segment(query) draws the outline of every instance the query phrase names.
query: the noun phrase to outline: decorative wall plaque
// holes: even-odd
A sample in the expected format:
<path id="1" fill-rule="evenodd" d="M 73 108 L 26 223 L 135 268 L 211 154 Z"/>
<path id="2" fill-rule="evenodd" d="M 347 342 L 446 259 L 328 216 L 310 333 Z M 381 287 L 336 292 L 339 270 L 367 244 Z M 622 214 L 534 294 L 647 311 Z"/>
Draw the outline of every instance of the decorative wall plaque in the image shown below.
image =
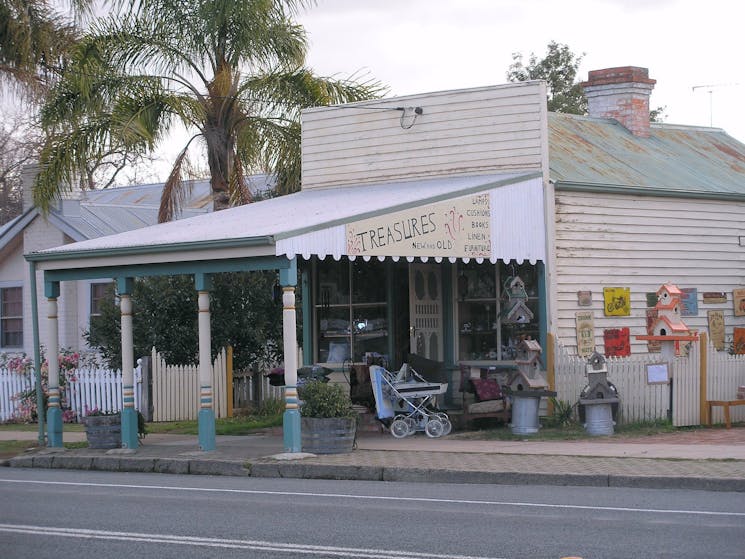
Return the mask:
<path id="1" fill-rule="evenodd" d="M 594 321 L 593 311 L 581 311 L 575 313 L 576 319 L 577 341 L 577 354 L 582 357 L 590 356 L 595 350 Z"/>
<path id="2" fill-rule="evenodd" d="M 725 334 L 724 311 L 720 310 L 710 310 L 707 312 L 709 333 L 712 345 L 718 350 L 724 350 Z"/>
<path id="3" fill-rule="evenodd" d="M 647 307 L 655 307 L 658 301 L 657 293 L 653 292 L 647 292 L 646 295 L 646 299 Z"/>
<path id="4" fill-rule="evenodd" d="M 726 303 L 727 300 L 726 293 L 722 292 L 703 292 L 702 297 L 703 303 L 707 304 L 720 303 Z"/>
<path id="5" fill-rule="evenodd" d="M 578 301 L 578 306 L 592 306 L 592 291 L 577 291 Z"/>
<path id="6" fill-rule="evenodd" d="M 603 289 L 604 301 L 604 308 L 605 316 L 626 316 L 630 315 L 630 288 L 616 287 L 608 287 Z"/>
<path id="7" fill-rule="evenodd" d="M 735 354 L 745 354 L 745 328 L 739 328 L 735 327 L 733 331 L 733 350 Z"/>
<path id="8" fill-rule="evenodd" d="M 697 297 L 698 293 L 697 288 L 681 288 L 681 309 L 680 316 L 698 316 L 698 304 Z"/>
<path id="9" fill-rule="evenodd" d="M 745 289 L 742 288 L 733 290 L 734 312 L 735 316 L 745 316 Z"/>
<path id="10" fill-rule="evenodd" d="M 646 318 L 647 334 L 652 336 L 653 332 L 653 328 L 656 321 L 659 316 L 659 311 L 655 308 L 646 309 Z M 648 340 L 647 343 L 648 353 L 657 353 L 661 352 L 661 342 L 657 340 Z"/>
<path id="11" fill-rule="evenodd" d="M 626 356 L 630 355 L 630 332 L 628 327 L 617 329 L 608 329 L 604 330 L 605 355 L 608 357 L 615 356 Z"/>

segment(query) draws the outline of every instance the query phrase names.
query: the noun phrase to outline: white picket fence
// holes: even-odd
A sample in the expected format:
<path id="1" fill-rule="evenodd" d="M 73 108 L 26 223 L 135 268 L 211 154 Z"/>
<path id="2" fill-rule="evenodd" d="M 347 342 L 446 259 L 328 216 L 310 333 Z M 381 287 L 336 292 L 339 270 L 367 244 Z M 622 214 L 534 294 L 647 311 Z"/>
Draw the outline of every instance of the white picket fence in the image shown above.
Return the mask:
<path id="1" fill-rule="evenodd" d="M 157 422 L 170 421 L 193 420 L 197 419 L 200 407 L 199 402 L 199 365 L 168 365 L 159 353 L 153 347 L 151 365 L 153 393 L 153 421 Z M 226 350 L 222 348 L 212 365 L 212 379 L 213 401 L 215 417 L 228 417 L 227 381 L 228 371 Z"/>
<path id="2" fill-rule="evenodd" d="M 66 390 L 66 399 L 71 409 L 76 411 L 79 418 L 85 417 L 89 411 L 96 409 L 106 412 L 116 412 L 121 410 L 123 406 L 122 391 L 122 374 L 120 370 L 92 369 L 77 369 L 74 374 L 75 380 L 67 383 Z M 134 371 L 135 391 L 134 389 L 135 409 L 140 410 L 142 391 L 142 380 L 141 361 L 138 359 L 138 365 Z"/>
<path id="3" fill-rule="evenodd" d="M 676 357 L 671 365 L 672 391 L 669 384 L 648 384 L 647 379 L 647 365 L 660 362 L 660 354 L 633 354 L 627 357 L 607 357 L 608 380 L 616 386 L 620 397 L 618 419 L 619 424 L 666 419 L 671 409 L 673 426 L 701 425 L 700 400 L 701 348 L 699 343 L 692 343 L 687 356 Z M 730 355 L 725 352 L 716 351 L 711 344 L 706 344 L 707 390 L 706 399 L 713 400 L 719 399 L 730 400 L 735 398 L 738 386 L 745 385 L 745 355 Z M 555 387 L 558 399 L 573 403 L 578 401 L 580 393 L 587 383 L 585 371 L 586 359 L 568 353 L 566 349 L 557 343 L 555 353 Z M 731 409 L 732 421 L 745 421 L 745 408 L 737 407 Z M 722 421 L 721 409 L 714 409 L 714 423 Z"/>
<path id="4" fill-rule="evenodd" d="M 86 416 L 89 410 L 97 409 L 107 412 L 114 412 L 122 410 L 122 378 L 121 371 L 99 368 L 74 369 L 65 385 L 63 397 L 65 408 L 74 411 L 78 420 Z M 19 403 L 16 398 L 18 394 L 34 387 L 35 381 L 33 373 L 20 374 L 4 369 L 0 369 L 0 421 L 8 421 L 16 417 Z M 134 370 L 135 386 L 134 394 L 136 409 L 140 409 L 142 388 L 141 381 L 141 364 L 138 360 L 138 367 Z"/>
<path id="5" fill-rule="evenodd" d="M 18 403 L 15 398 L 20 393 L 32 389 L 34 385 L 34 377 L 30 374 L 19 374 L 0 367 L 0 422 L 10 421 L 16 416 L 18 408 Z"/>

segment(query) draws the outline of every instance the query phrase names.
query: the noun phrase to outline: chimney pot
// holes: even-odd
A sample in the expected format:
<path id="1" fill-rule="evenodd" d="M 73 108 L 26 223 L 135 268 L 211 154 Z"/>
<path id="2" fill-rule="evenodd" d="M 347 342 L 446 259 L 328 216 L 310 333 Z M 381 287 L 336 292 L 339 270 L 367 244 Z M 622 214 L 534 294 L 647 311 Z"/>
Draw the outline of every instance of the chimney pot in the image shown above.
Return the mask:
<path id="1" fill-rule="evenodd" d="M 612 118 L 616 120 L 637 137 L 650 137 L 649 108 L 649 99 L 656 80 L 648 78 L 648 68 L 629 66 L 590 71 L 587 81 L 581 84 L 588 102 L 588 112 L 591 117 L 606 118 Z"/>

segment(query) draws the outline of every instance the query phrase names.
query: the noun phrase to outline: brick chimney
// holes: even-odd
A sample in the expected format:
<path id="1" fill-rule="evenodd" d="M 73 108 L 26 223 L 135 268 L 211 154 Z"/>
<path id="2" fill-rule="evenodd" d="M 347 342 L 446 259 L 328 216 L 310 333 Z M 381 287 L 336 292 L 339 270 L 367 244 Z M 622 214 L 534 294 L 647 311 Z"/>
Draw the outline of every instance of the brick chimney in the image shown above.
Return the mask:
<path id="1" fill-rule="evenodd" d="M 656 80 L 648 78 L 648 69 L 634 66 L 621 67 L 590 71 L 588 75 L 588 81 L 581 84 L 588 102 L 589 117 L 612 118 L 616 120 L 629 130 L 634 135 L 640 137 L 650 137 L 649 104 L 649 99 Z"/>

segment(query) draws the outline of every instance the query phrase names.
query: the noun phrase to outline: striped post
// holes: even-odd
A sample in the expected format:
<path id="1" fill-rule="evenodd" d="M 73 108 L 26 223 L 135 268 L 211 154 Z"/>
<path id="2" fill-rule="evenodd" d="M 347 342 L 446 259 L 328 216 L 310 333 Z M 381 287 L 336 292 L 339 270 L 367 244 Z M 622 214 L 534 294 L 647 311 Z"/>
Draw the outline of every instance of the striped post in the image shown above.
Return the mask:
<path id="1" fill-rule="evenodd" d="M 134 358 L 132 305 L 131 294 L 133 286 L 132 278 L 119 278 L 117 281 L 120 300 L 121 320 L 122 366 L 122 400 L 123 408 L 121 414 L 121 438 L 122 448 L 137 449 L 139 445 L 138 432 L 138 418 L 134 400 Z"/>
<path id="2" fill-rule="evenodd" d="M 297 390 L 297 351 L 296 328 L 295 289 L 297 282 L 297 271 L 296 262 L 293 258 L 290 268 L 286 270 L 280 270 L 280 282 L 283 287 L 283 336 L 285 391 L 285 411 L 283 417 L 283 432 L 284 448 L 286 452 L 301 452 L 301 426 L 298 395 Z"/>
<path id="3" fill-rule="evenodd" d="M 62 423 L 62 413 L 60 405 L 59 376 L 59 363 L 58 359 L 59 349 L 58 305 L 56 300 L 59 296 L 59 282 L 46 282 L 45 289 L 48 300 L 48 338 L 47 342 L 48 350 L 47 360 L 48 364 L 48 391 L 47 414 L 47 443 L 49 447 L 63 448 Z M 42 386 L 37 386 L 37 390 L 42 390 Z M 40 409 L 38 413 L 43 413 Z"/>
<path id="4" fill-rule="evenodd" d="M 198 419 L 198 435 L 200 450 L 205 451 L 212 451 L 216 449 L 216 432 L 212 382 L 211 359 L 211 339 L 210 304 L 211 276 L 207 274 L 196 274 L 195 279 L 198 295 L 199 366 L 199 374 L 200 396 Z"/>

